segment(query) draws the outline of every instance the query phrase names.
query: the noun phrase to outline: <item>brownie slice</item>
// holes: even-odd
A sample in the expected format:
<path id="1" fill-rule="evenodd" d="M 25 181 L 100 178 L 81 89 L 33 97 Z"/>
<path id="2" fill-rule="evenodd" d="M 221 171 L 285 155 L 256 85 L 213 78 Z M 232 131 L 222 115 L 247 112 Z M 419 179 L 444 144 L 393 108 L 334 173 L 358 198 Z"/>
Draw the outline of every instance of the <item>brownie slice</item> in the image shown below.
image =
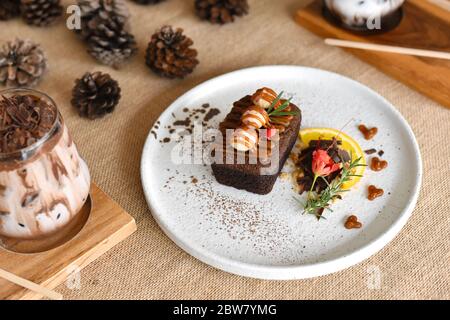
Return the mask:
<path id="1" fill-rule="evenodd" d="M 275 147 L 279 149 L 278 158 L 269 153 L 269 157 L 264 159 L 257 158 L 256 163 L 250 161 L 249 151 L 245 153 L 245 163 L 226 163 L 227 154 L 223 151 L 223 158 L 221 163 L 213 163 L 212 166 L 213 173 L 217 181 L 222 184 L 254 193 L 263 195 L 271 192 L 278 176 L 282 169 L 297 139 L 301 121 L 301 112 L 299 108 L 291 103 L 290 105 L 291 111 L 298 111 L 297 115 L 293 117 L 289 124 L 281 134 L 280 132 L 279 141 L 275 142 Z M 240 124 L 240 120 L 242 115 L 249 106 L 253 105 L 251 96 L 247 96 L 236 102 L 235 102 L 231 111 L 220 125 L 220 130 L 225 138 L 227 129 L 236 129 Z M 261 174 L 263 168 L 267 169 L 273 167 L 273 173 L 269 174 Z M 223 149 L 230 150 L 230 146 L 227 146 L 228 142 L 224 138 Z M 232 158 L 236 159 L 239 151 L 232 149 Z M 278 163 L 271 163 L 276 160 Z"/>

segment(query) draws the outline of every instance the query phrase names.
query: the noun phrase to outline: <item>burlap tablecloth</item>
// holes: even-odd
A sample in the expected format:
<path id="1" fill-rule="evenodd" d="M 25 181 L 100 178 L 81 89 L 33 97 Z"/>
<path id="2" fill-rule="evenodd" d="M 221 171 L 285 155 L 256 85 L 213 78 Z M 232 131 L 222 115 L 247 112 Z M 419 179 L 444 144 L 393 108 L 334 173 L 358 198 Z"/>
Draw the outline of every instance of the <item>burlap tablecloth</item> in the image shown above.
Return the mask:
<path id="1" fill-rule="evenodd" d="M 52 96 L 59 105 L 81 152 L 88 161 L 93 177 L 99 186 L 136 218 L 139 231 L 81 272 L 81 287 L 70 290 L 63 284 L 57 289 L 70 299 L 270 299 L 394 299 L 399 298 L 450 299 L 450 164 L 450 111 L 341 50 L 325 46 L 319 38 L 300 27 L 293 20 L 294 11 L 311 1 L 304 0 L 250 0 L 251 14 L 233 24 L 221 27 L 200 21 L 194 14 L 193 0 L 169 0 L 155 6 L 139 6 L 128 0 L 132 16 L 131 25 L 139 45 L 139 53 L 122 69 L 117 71 L 97 64 L 85 51 L 84 45 L 61 23 L 53 27 L 40 29 L 27 26 L 19 20 L 0 23 L 0 42 L 17 37 L 30 38 L 42 44 L 48 54 L 50 69 L 38 88 Z M 293 281 L 264 281 L 240 277 L 217 270 L 200 262 L 184 252 L 165 236 L 153 219 L 143 196 L 139 172 L 141 151 L 149 130 L 160 114 L 174 99 L 201 82 L 224 73 L 246 67 L 270 64 L 286 64 L 310 66 L 339 73 L 361 82 L 383 95 L 396 106 L 412 126 L 420 145 L 424 163 L 424 179 L 419 202 L 408 224 L 392 242 L 377 254 L 364 262 L 341 272 L 313 279 Z M 145 48 L 152 33 L 165 23 L 184 28 L 187 35 L 193 38 L 199 53 L 200 65 L 192 75 L 183 80 L 168 80 L 157 77 L 146 68 L 144 62 Z M 74 80 L 85 72 L 94 70 L 107 71 L 120 82 L 123 92 L 121 103 L 113 114 L 101 120 L 93 121 L 81 119 L 69 104 Z M 381 285 L 373 287 L 373 275 L 378 269 L 381 273 Z M 75 1 L 62 1 L 67 5 Z"/>

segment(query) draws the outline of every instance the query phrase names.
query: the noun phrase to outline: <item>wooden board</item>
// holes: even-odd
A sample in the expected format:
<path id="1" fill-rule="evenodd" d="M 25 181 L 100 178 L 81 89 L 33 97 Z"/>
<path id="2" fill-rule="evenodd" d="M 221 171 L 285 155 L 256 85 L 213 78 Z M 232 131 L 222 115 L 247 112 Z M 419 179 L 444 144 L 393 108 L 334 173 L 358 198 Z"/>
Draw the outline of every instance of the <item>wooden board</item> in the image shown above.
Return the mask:
<path id="1" fill-rule="evenodd" d="M 92 207 L 86 221 L 81 217 L 77 218 L 78 221 L 83 221 L 83 225 L 78 229 L 76 234 L 71 240 L 54 237 L 50 241 L 68 241 L 58 247 L 45 252 L 28 254 L 13 252 L 0 247 L 0 268 L 51 289 L 55 288 L 66 280 L 73 270 L 80 270 L 99 257 L 133 233 L 136 229 L 135 220 L 93 183 L 91 190 L 91 203 L 86 204 Z M 0 278 L 0 299 L 41 299 L 40 295 L 13 284 Z M 27 245 L 11 243 L 9 249 L 27 249 Z M 42 246 L 42 242 L 38 242 L 37 246 Z M 73 231 L 73 225 L 68 227 Z"/>
<path id="2" fill-rule="evenodd" d="M 310 5 L 296 13 L 296 21 L 303 26 L 321 37 L 402 46 L 423 49 L 445 51 L 450 52 L 450 12 L 425 0 L 408 0 L 403 7 L 405 17 L 397 28 L 384 34 L 365 36 L 352 33 L 333 25 L 322 17 L 322 1 L 317 0 Z M 414 89 L 445 106 L 450 108 L 450 61 L 428 58 L 417 57 L 398 54 L 352 49 L 345 49 L 354 55 Z"/>

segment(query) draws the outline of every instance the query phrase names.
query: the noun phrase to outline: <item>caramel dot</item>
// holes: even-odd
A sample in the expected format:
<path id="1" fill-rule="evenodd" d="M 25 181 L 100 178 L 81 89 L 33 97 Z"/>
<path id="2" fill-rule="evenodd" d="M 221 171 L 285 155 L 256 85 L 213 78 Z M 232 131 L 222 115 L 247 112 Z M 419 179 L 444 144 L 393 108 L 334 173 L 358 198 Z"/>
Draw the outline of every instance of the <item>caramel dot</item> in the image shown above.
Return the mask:
<path id="1" fill-rule="evenodd" d="M 368 188 L 368 200 L 372 201 L 377 198 L 382 196 L 384 194 L 384 190 L 378 188 L 373 185 L 370 185 Z"/>
<path id="2" fill-rule="evenodd" d="M 370 128 L 370 129 L 366 127 L 367 126 L 361 124 L 361 125 L 358 126 L 358 128 L 362 133 L 363 134 L 365 139 L 368 140 L 372 139 L 378 132 L 378 130 L 376 127 Z"/>

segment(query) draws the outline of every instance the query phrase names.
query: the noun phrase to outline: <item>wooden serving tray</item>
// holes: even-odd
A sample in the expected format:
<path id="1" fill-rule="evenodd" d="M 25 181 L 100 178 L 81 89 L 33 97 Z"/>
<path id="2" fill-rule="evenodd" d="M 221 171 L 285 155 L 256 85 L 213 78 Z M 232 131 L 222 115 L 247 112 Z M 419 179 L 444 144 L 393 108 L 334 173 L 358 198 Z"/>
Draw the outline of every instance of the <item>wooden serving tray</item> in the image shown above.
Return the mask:
<path id="1" fill-rule="evenodd" d="M 65 281 L 74 270 L 80 270 L 89 264 L 137 230 L 134 219 L 94 184 L 92 184 L 90 197 L 85 206 L 62 233 L 43 240 L 15 242 L 12 240 L 2 239 L 2 246 L 0 246 L 0 268 L 48 288 L 53 289 Z M 42 299 L 40 295 L 0 278 L 0 299 Z M 48 250 L 40 253 L 21 253 L 24 252 L 34 252 L 38 250 Z M 52 250 L 48 248 L 58 246 Z"/>
<path id="2" fill-rule="evenodd" d="M 305 8 L 297 11 L 295 18 L 298 23 L 323 38 L 335 38 L 347 40 L 383 44 L 450 52 L 450 12 L 425 0 L 407 0 L 403 6 L 404 16 L 399 26 L 393 30 L 383 34 L 362 36 L 338 27 L 328 22 L 322 15 L 322 0 L 317 0 Z M 419 57 L 390 53 L 352 49 L 345 49 L 354 55 L 414 89 L 445 106 L 450 108 L 450 60 L 445 60 Z"/>

